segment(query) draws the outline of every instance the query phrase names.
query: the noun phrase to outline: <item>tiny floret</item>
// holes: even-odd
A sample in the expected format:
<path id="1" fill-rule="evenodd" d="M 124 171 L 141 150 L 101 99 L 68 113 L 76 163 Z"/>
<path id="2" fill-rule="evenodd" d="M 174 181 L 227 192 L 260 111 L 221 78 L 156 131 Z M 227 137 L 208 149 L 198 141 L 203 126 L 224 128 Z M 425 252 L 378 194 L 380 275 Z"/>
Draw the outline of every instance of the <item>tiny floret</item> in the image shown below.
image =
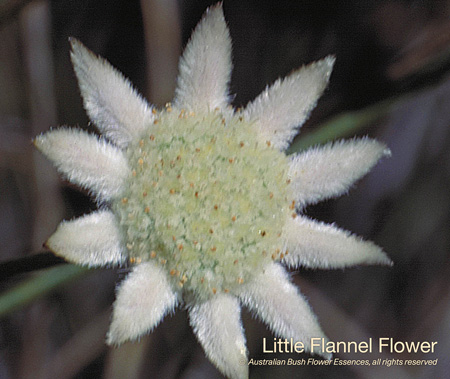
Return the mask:
<path id="1" fill-rule="evenodd" d="M 335 59 L 330 57 L 301 68 L 286 78 L 277 80 L 243 110 L 233 110 L 229 104 L 228 86 L 231 72 L 231 41 L 220 4 L 209 9 L 195 30 L 180 61 L 178 82 L 174 100 L 159 110 L 148 104 L 124 77 L 107 62 L 94 54 L 73 38 L 71 56 L 86 111 L 101 133 L 101 138 L 76 129 L 63 128 L 52 130 L 37 137 L 34 142 L 37 148 L 50 159 L 66 179 L 90 191 L 99 204 L 99 210 L 78 219 L 63 222 L 45 244 L 49 249 L 73 263 L 93 267 L 126 265 L 131 271 L 118 289 L 107 343 L 113 345 L 136 339 L 155 328 L 164 316 L 181 303 L 187 306 L 191 325 L 206 354 L 222 373 L 231 378 L 247 378 L 248 372 L 246 342 L 240 318 L 241 305 L 248 307 L 279 337 L 303 341 L 308 351 L 311 337 L 326 338 L 307 302 L 291 282 L 283 265 L 290 267 L 338 268 L 361 264 L 391 264 L 390 260 L 379 247 L 337 227 L 309 219 L 302 212 L 305 206 L 344 193 L 374 166 L 379 159 L 391 153 L 382 143 L 366 138 L 337 142 L 289 156 L 284 152 L 326 88 Z M 327 352 L 318 353 L 328 358 Z"/>

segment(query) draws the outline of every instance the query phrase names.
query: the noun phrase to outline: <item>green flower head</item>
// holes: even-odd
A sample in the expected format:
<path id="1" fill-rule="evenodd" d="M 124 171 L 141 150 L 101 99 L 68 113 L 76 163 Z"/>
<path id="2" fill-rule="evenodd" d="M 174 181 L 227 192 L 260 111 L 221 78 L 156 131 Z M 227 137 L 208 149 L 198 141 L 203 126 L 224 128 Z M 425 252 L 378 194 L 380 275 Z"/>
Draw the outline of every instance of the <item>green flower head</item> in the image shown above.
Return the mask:
<path id="1" fill-rule="evenodd" d="M 191 324 L 208 357 L 226 376 L 245 379 L 248 375 L 246 343 L 240 318 L 241 305 L 246 306 L 265 322 L 276 335 L 304 342 L 307 347 L 311 337 L 325 337 L 306 301 L 291 283 L 284 267 L 339 268 L 359 264 L 389 264 L 390 260 L 380 248 L 338 228 L 309 219 L 301 213 L 306 205 L 345 193 L 352 184 L 370 170 L 381 157 L 389 154 L 389 149 L 376 141 L 365 138 L 333 143 L 287 157 L 285 151 L 300 126 L 307 118 L 328 83 L 334 61 L 332 56 L 301 68 L 270 86 L 243 110 L 234 110 L 229 104 L 228 87 L 231 71 L 231 43 L 221 5 L 209 9 L 195 30 L 180 61 L 180 72 L 174 102 L 159 110 L 151 106 L 134 91 L 128 80 L 106 62 L 89 51 L 78 40 L 73 40 L 71 57 L 79 83 L 86 111 L 104 137 L 98 137 L 76 129 L 60 128 L 36 137 L 35 144 L 69 181 L 89 190 L 99 203 L 99 210 L 78 219 L 62 222 L 46 244 L 56 254 L 72 262 L 90 267 L 109 266 L 131 266 L 131 272 L 119 287 L 107 343 L 116 345 L 149 332 L 179 304 L 187 304 Z"/>

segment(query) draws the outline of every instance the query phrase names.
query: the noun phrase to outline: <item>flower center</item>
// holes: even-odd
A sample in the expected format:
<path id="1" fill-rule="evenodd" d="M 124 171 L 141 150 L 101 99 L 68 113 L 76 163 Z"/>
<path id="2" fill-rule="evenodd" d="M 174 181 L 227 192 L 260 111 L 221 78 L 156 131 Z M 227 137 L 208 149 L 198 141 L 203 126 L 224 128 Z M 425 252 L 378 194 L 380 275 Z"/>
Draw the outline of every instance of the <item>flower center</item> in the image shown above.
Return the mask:
<path id="1" fill-rule="evenodd" d="M 155 123 L 148 128 L 148 132 L 128 147 L 127 153 L 132 172 L 123 195 L 113 205 L 123 231 L 131 262 L 152 261 L 165 267 L 175 286 L 191 293 L 198 298 L 206 299 L 218 292 L 231 292 L 261 270 L 268 261 L 283 258 L 281 233 L 284 221 L 292 211 L 292 203 L 288 197 L 287 159 L 284 154 L 271 147 L 269 143 L 257 143 L 254 127 L 237 116 L 226 119 L 218 112 L 199 115 L 182 111 L 177 113 L 168 109 L 159 114 Z"/>

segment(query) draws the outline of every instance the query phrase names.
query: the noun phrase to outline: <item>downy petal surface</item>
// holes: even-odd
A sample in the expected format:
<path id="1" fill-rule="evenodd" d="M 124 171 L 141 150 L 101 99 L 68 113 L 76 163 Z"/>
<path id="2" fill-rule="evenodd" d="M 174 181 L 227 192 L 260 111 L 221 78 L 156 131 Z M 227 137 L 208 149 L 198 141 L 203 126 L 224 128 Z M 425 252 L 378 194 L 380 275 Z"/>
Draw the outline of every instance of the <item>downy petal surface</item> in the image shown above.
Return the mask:
<path id="1" fill-rule="evenodd" d="M 217 5 L 208 9 L 204 18 L 197 26 L 192 35 L 191 39 L 188 43 L 180 60 L 178 81 L 174 103 L 178 108 L 198 112 L 212 111 L 216 108 L 223 110 L 228 104 L 228 85 L 230 80 L 232 67 L 231 56 L 231 40 L 221 6 Z"/>
<path id="2" fill-rule="evenodd" d="M 153 116 L 152 109 L 147 103 L 133 88 L 131 83 L 105 60 L 98 57 L 81 44 L 77 39 L 70 38 L 72 49 L 71 58 L 78 81 L 83 100 L 84 106 L 90 118 L 96 125 L 102 134 L 119 147 L 125 147 L 132 139 L 137 137 L 147 126 L 153 122 Z"/>
<path id="3" fill-rule="evenodd" d="M 307 350 L 310 351 L 310 347 L 309 342 L 312 337 L 327 339 L 326 338 L 320 327 L 316 318 L 307 302 L 297 289 L 290 281 L 286 272 L 279 264 L 274 263 L 267 266 L 262 274 L 255 278 L 252 282 L 242 286 L 241 291 L 239 296 L 243 303 L 259 317 L 264 323 L 268 325 L 275 335 L 288 339 L 293 338 L 294 341 L 303 341 Z M 326 358 L 330 357 L 328 353 L 318 352 Z"/>
<path id="4" fill-rule="evenodd" d="M 301 125 L 306 121 L 326 87 L 336 58 L 330 56 L 303 67 L 283 79 L 279 79 L 265 90 L 244 109 L 244 116 L 249 122 L 254 122 L 262 142 L 270 141 L 277 149 L 286 150 Z"/>
<path id="5" fill-rule="evenodd" d="M 190 323 L 208 358 L 226 375 L 233 378 L 248 378 L 247 352 L 245 338 L 240 316 L 240 305 L 238 300 L 234 297 L 228 294 L 220 294 L 205 302 L 193 304 L 189 309 L 189 313 Z"/>
<path id="6" fill-rule="evenodd" d="M 164 270 L 156 266 L 152 263 L 142 263 L 137 265 L 118 288 L 110 329 L 108 333 L 107 340 L 108 344 L 113 345 L 118 345 L 129 340 L 134 340 L 153 329 L 162 319 L 165 315 L 174 309 L 178 302 L 177 296 L 171 288 Z"/>
<path id="7" fill-rule="evenodd" d="M 292 191 L 297 197 L 301 205 L 312 204 L 328 198 L 338 196 L 346 193 L 353 183 L 363 176 L 384 156 L 389 156 L 390 152 L 386 146 L 372 139 L 364 138 L 345 141 L 334 142 L 323 146 L 311 148 L 304 152 L 294 155 L 291 159 L 289 171 L 289 176 L 292 181 Z"/>
<path id="8" fill-rule="evenodd" d="M 34 141 L 35 146 L 49 159 L 54 163 L 57 168 L 70 182 L 88 190 L 98 197 L 103 200 L 110 200 L 119 194 L 122 190 L 126 178 L 130 172 L 128 163 L 123 152 L 103 139 L 88 134 L 79 129 L 61 128 L 37 136 Z"/>
<path id="9" fill-rule="evenodd" d="M 292 268 L 302 267 L 327 269 L 342 268 L 362 264 L 379 264 L 390 265 L 391 261 L 386 255 L 381 248 L 369 241 L 365 241 L 361 238 L 353 235 L 349 232 L 328 224 L 312 220 L 302 216 L 288 219 L 283 230 L 283 234 L 286 244 L 284 250 L 288 252 L 281 261 Z"/>
<path id="10" fill-rule="evenodd" d="M 55 233 L 49 238 L 45 244 L 51 251 L 60 256 L 73 263 L 93 267 L 97 267 L 115 265 L 120 265 L 126 261 L 127 257 L 115 215 L 109 210 L 97 211 L 74 220 L 62 222 L 58 227 Z"/>

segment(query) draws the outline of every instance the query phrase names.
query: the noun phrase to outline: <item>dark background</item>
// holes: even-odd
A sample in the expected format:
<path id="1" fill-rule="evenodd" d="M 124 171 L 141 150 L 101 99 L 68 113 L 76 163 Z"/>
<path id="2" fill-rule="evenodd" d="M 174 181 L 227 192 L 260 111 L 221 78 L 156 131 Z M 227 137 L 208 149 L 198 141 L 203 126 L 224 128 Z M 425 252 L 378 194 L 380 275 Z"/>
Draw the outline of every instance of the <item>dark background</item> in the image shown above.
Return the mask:
<path id="1" fill-rule="evenodd" d="M 334 341 L 362 340 L 389 336 L 401 341 L 438 341 L 436 354 L 359 355 L 360 358 L 440 359 L 437 367 L 292 367 L 250 367 L 250 377 L 341 378 L 444 378 L 450 371 L 450 301 L 449 226 L 450 142 L 450 1 L 351 0 L 261 1 L 224 0 L 224 11 L 233 41 L 234 68 L 231 86 L 235 106 L 244 106 L 268 84 L 304 64 L 333 53 L 337 59 L 330 85 L 300 135 L 306 135 L 331 117 L 377 104 L 386 99 L 393 109 L 361 128 L 357 134 L 374 136 L 391 147 L 393 156 L 379 165 L 346 196 L 308 208 L 307 215 L 344 227 L 382 246 L 394 262 L 394 267 L 363 267 L 331 271 L 297 270 L 292 277 L 308 298 L 326 334 Z M 102 0 L 12 1 L 0 2 L 0 262 L 6 262 L 42 251 L 42 243 L 54 230 L 61 219 L 75 217 L 96 208 L 86 195 L 59 179 L 51 165 L 32 150 L 31 137 L 58 125 L 76 125 L 94 131 L 84 112 L 69 58 L 68 37 L 73 35 L 124 73 L 150 101 L 161 105 L 171 100 L 179 54 L 210 1 L 106 1 Z M 115 283 L 126 275 L 126 271 L 98 270 L 0 319 L 0 378 L 212 378 L 221 376 L 206 358 L 188 325 L 186 312 L 181 308 L 138 344 L 127 344 L 116 350 L 107 348 L 104 342 L 114 296 Z M 273 358 L 262 353 L 262 337 L 273 338 L 263 324 L 243 312 L 250 359 Z M 32 274 L 19 274 L 0 279 L 0 288 L 4 291 Z M 309 357 L 279 354 L 280 359 Z M 353 354 L 339 354 L 342 359 L 358 358 Z"/>

